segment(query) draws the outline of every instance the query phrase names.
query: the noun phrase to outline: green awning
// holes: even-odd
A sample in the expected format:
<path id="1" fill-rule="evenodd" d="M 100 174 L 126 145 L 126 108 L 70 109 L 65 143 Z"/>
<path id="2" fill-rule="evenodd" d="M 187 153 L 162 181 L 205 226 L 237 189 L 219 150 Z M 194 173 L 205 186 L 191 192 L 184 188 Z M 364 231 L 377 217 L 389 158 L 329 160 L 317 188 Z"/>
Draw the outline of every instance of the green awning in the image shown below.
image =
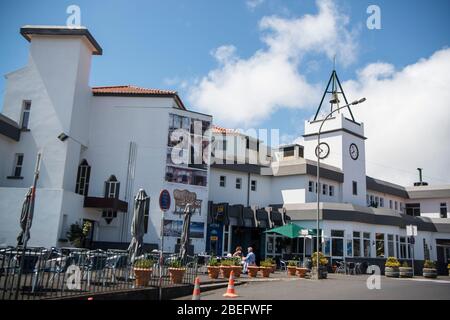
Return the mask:
<path id="1" fill-rule="evenodd" d="M 316 230 L 314 229 L 307 229 L 303 227 L 297 225 L 293 223 L 290 223 L 283 226 L 264 231 L 266 233 L 277 233 L 284 236 L 292 239 L 293 238 L 302 237 L 301 231 L 304 230 L 308 230 L 308 235 L 316 235 Z"/>

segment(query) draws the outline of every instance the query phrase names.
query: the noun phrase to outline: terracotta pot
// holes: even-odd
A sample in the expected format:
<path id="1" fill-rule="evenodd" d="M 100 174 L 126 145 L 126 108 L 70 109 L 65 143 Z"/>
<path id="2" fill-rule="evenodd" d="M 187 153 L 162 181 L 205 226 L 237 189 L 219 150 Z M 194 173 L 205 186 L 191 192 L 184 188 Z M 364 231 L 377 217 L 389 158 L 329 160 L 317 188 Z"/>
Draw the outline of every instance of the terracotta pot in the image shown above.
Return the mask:
<path id="1" fill-rule="evenodd" d="M 186 270 L 185 268 L 169 268 L 170 279 L 173 284 L 181 284 L 183 279 L 184 274 Z"/>
<path id="2" fill-rule="evenodd" d="M 248 276 L 252 278 L 257 277 L 257 274 L 259 270 L 259 267 L 257 266 L 249 266 L 247 267 L 248 271 Z"/>
<path id="3" fill-rule="evenodd" d="M 399 269 L 399 267 L 385 267 L 385 276 L 388 277 L 398 278 L 400 274 Z"/>
<path id="4" fill-rule="evenodd" d="M 290 276 L 294 276 L 296 275 L 296 271 L 297 267 L 295 266 L 287 266 L 288 275 Z"/>
<path id="5" fill-rule="evenodd" d="M 135 280 L 135 285 L 138 287 L 144 287 L 148 286 L 148 284 L 151 278 L 152 273 L 152 269 L 134 268 Z"/>
<path id="6" fill-rule="evenodd" d="M 423 276 L 426 278 L 437 278 L 437 269 L 433 268 L 423 268 Z"/>
<path id="7" fill-rule="evenodd" d="M 221 273 L 223 278 L 228 279 L 229 279 L 230 275 L 231 272 L 233 267 L 231 266 L 220 266 Z"/>
<path id="8" fill-rule="evenodd" d="M 297 275 L 301 278 L 305 278 L 305 275 L 308 270 L 307 268 L 297 267 L 296 268 Z"/>
<path id="9" fill-rule="evenodd" d="M 399 274 L 401 278 L 412 278 L 413 276 L 413 272 L 412 267 L 399 267 Z"/>
<path id="10" fill-rule="evenodd" d="M 270 275 L 272 271 L 272 267 L 261 267 L 259 268 L 261 272 L 263 277 L 266 278 L 270 277 Z"/>
<path id="11" fill-rule="evenodd" d="M 218 266 L 209 266 L 207 267 L 208 271 L 208 274 L 209 278 L 213 279 L 217 279 L 219 277 L 220 271 L 220 267 Z"/>
<path id="12" fill-rule="evenodd" d="M 234 273 L 234 277 L 237 278 L 239 278 L 242 272 L 242 267 L 240 266 L 232 266 L 232 269 Z"/>

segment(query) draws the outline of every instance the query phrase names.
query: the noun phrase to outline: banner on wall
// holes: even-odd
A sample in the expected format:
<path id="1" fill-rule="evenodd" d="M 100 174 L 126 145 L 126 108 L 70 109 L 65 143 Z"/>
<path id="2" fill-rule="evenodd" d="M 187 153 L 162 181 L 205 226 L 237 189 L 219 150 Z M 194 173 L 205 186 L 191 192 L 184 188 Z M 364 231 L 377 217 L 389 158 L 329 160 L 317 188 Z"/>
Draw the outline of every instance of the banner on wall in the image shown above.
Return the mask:
<path id="1" fill-rule="evenodd" d="M 183 225 L 183 221 L 179 220 L 165 220 L 164 223 L 164 236 L 175 237 L 181 237 L 182 229 Z M 202 222 L 191 222 L 190 227 L 190 238 L 196 238 L 203 239 L 204 237 L 204 223 Z"/>

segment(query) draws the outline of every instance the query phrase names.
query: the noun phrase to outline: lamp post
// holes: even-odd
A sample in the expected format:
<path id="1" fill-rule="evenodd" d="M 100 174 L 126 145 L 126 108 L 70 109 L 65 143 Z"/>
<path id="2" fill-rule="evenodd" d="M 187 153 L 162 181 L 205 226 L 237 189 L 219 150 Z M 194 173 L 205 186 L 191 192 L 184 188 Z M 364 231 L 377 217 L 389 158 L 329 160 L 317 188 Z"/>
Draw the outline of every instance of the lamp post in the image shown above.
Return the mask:
<path id="1" fill-rule="evenodd" d="M 319 270 L 320 262 L 319 251 L 319 247 L 320 243 L 319 234 L 320 206 L 320 162 L 321 154 L 320 143 L 320 139 L 321 131 L 325 122 L 336 112 L 340 110 L 348 107 L 351 105 L 356 105 L 364 102 L 367 98 L 361 98 L 363 99 L 356 100 L 350 103 L 343 106 L 337 108 L 333 110 L 323 119 L 318 131 L 317 146 L 315 151 L 317 158 L 317 175 L 316 179 L 317 203 L 317 214 L 316 218 L 317 222 L 316 235 L 317 246 L 316 250 L 317 254 L 317 266 L 316 264 L 317 270 L 317 279 L 319 279 Z"/>

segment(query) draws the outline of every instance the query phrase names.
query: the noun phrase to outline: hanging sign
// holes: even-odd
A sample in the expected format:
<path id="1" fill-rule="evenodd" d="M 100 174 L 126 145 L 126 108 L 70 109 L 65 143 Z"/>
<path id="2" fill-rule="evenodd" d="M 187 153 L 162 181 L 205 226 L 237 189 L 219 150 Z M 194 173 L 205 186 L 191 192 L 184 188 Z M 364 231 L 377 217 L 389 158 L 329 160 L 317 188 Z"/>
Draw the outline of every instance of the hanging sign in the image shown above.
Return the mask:
<path id="1" fill-rule="evenodd" d="M 165 212 L 166 211 L 170 209 L 171 202 L 171 198 L 170 194 L 168 190 L 165 189 L 161 191 L 159 198 L 159 205 L 161 210 Z"/>

